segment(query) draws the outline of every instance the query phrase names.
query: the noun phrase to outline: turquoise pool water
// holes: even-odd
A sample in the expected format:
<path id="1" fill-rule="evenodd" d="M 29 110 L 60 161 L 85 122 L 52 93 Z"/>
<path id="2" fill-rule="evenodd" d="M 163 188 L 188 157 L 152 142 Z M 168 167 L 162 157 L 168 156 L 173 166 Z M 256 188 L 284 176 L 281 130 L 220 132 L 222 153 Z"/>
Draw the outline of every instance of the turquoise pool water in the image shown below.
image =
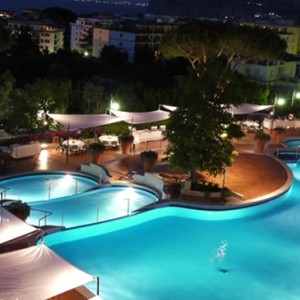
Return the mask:
<path id="1" fill-rule="evenodd" d="M 299 201 L 300 187 L 300 165 L 288 164 L 295 176 L 291 189 L 283 195 L 269 202 L 251 207 L 227 211 L 205 211 L 173 207 L 161 208 L 101 224 L 72 229 L 46 236 L 45 243 L 59 254 L 72 263 L 89 273 L 100 277 L 100 295 L 105 300 L 170 300 L 196 300 L 201 299 L 212 300 L 254 300 L 298 300 L 300 293 L 300 205 Z M 90 290 L 95 289 L 94 285 L 89 285 Z"/>
<path id="2" fill-rule="evenodd" d="M 135 187 L 121 186 L 107 186 L 100 189 L 89 190 L 98 185 L 97 181 L 87 177 L 73 174 L 55 173 L 44 173 L 39 174 L 19 176 L 0 181 L 0 186 L 7 188 L 6 199 L 21 200 L 28 203 L 32 207 L 30 215 L 26 220 L 29 224 L 36 225 L 52 225 L 70 227 L 75 227 L 124 216 L 144 206 L 158 201 L 158 196 L 145 189 Z M 47 212 L 52 214 L 44 218 Z"/>
<path id="3" fill-rule="evenodd" d="M 37 210 L 32 210 L 27 222 L 31 224 L 37 224 L 39 219 L 43 214 L 38 210 L 42 210 L 52 212 L 51 216 L 47 217 L 47 224 L 69 227 L 74 227 L 112 219 L 128 215 L 131 212 L 149 204 L 156 202 L 158 198 L 156 195 L 148 191 L 138 188 L 122 186 L 111 186 L 67 197 L 59 198 L 48 201 L 35 202 L 31 204 L 31 207 Z"/>
<path id="4" fill-rule="evenodd" d="M 43 201 L 78 194 L 98 185 L 98 181 L 92 179 L 84 176 L 62 173 L 43 173 L 41 174 L 36 174 L 13 177 L 6 179 L 0 181 L 0 186 L 7 188 L 6 197 L 8 199 L 21 200 L 30 204 L 39 201 Z"/>
<path id="5" fill-rule="evenodd" d="M 296 139 L 292 140 L 288 140 L 283 143 L 285 144 L 290 148 L 296 148 L 300 147 L 300 139 Z"/>

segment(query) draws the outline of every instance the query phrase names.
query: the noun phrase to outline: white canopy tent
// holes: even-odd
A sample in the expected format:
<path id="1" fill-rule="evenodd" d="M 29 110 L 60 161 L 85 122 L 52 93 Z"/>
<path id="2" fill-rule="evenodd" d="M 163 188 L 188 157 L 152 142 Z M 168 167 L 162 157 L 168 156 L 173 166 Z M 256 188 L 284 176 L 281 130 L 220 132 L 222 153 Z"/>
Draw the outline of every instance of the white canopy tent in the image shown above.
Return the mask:
<path id="1" fill-rule="evenodd" d="M 267 110 L 273 107 L 273 105 L 260 105 L 245 103 L 238 106 L 232 108 L 232 113 L 235 115 L 240 115 L 251 114 Z"/>
<path id="2" fill-rule="evenodd" d="M 170 117 L 170 112 L 162 111 L 163 110 L 158 110 L 147 112 L 128 112 L 115 110 L 111 110 L 111 113 L 116 116 L 122 119 L 126 122 L 133 125 L 138 124 L 142 124 L 161 121 L 166 120 Z"/>
<path id="3" fill-rule="evenodd" d="M 48 113 L 49 118 L 50 117 L 62 125 L 67 130 L 74 130 L 106 125 L 118 122 L 124 121 L 124 119 L 119 117 L 109 115 L 105 114 L 94 114 L 90 115 L 74 114 L 56 114 Z"/>
<path id="4" fill-rule="evenodd" d="M 46 246 L 44 244 L 6 253 L 0 255 L 0 299 L 11 300 L 42 300 L 50 298 L 86 284 L 94 280 L 94 277 L 86 273 L 67 262 Z"/>
<path id="5" fill-rule="evenodd" d="M 273 107 L 273 105 L 261 105 L 245 103 L 238 106 L 232 106 L 232 108 L 230 112 L 234 115 L 243 115 L 255 113 L 267 110 Z M 169 111 L 174 111 L 178 108 L 174 106 L 164 105 L 161 104 L 160 106 Z"/>
<path id="6" fill-rule="evenodd" d="M 161 107 L 169 111 L 171 111 L 171 112 L 176 110 L 178 108 L 175 106 L 173 106 L 160 104 L 159 107 Z"/>
<path id="7" fill-rule="evenodd" d="M 8 211 L 3 207 L 0 206 L 0 245 L 1 245 L 8 242 L 25 236 L 34 235 L 39 232 L 42 231 L 30 225 L 29 225 Z"/>

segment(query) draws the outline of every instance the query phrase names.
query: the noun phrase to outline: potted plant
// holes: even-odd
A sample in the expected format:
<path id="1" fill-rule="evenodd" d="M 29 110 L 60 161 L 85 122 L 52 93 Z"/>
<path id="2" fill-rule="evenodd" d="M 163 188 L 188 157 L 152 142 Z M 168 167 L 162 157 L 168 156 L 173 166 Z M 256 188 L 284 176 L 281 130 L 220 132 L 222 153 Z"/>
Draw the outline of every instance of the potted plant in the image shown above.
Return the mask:
<path id="1" fill-rule="evenodd" d="M 273 129 L 274 133 L 274 143 L 276 144 L 280 144 L 282 134 L 287 130 L 283 127 L 277 127 Z"/>
<path id="2" fill-rule="evenodd" d="M 92 158 L 92 163 L 98 163 L 99 158 L 102 153 L 103 153 L 105 149 L 105 145 L 104 144 L 100 142 L 95 142 L 97 143 L 93 143 L 88 146 L 88 152 L 91 154 Z"/>
<path id="3" fill-rule="evenodd" d="M 127 154 L 131 152 L 132 145 L 134 140 L 134 136 L 128 133 L 124 133 L 120 135 L 119 134 L 118 139 L 122 152 L 122 154 Z"/>
<path id="4" fill-rule="evenodd" d="M 13 202 L 7 206 L 4 207 L 8 210 L 8 211 L 22 220 L 25 221 L 30 214 L 30 207 L 27 203 L 20 201 L 15 201 Z"/>
<path id="5" fill-rule="evenodd" d="M 143 164 L 144 172 L 150 172 L 152 171 L 154 166 L 157 161 L 158 157 L 158 153 L 154 151 L 150 150 L 146 151 L 141 152 L 140 156 Z"/>
<path id="6" fill-rule="evenodd" d="M 268 134 L 262 131 L 258 131 L 255 133 L 256 145 L 256 152 L 261 153 L 263 152 L 266 142 L 269 142 L 271 140 L 271 136 Z"/>
<path id="7" fill-rule="evenodd" d="M 175 182 L 171 183 L 168 187 L 168 188 L 171 200 L 172 199 L 178 199 L 180 197 L 181 193 L 181 189 L 182 187 L 180 182 Z"/>

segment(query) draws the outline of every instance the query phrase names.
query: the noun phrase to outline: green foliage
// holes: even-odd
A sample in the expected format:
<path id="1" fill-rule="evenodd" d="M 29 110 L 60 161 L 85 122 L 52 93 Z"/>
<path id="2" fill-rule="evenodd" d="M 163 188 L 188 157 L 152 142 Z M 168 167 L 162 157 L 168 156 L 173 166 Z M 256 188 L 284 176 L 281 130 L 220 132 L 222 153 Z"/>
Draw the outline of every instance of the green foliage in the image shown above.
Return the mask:
<path id="1" fill-rule="evenodd" d="M 42 112 L 65 113 L 67 108 L 71 85 L 70 81 L 62 81 L 58 82 L 45 79 L 38 79 L 35 82 L 25 85 L 24 89 L 14 89 L 11 95 L 10 112 L 6 117 L 10 119 L 10 123 L 9 125 L 11 129 L 16 129 L 21 128 L 27 132 L 31 133 L 48 130 L 47 128 L 51 127 L 51 120 L 49 119 L 50 124 L 46 128 L 44 122 L 44 118 L 40 113 Z"/>
<path id="2" fill-rule="evenodd" d="M 260 140 L 262 140 L 267 142 L 271 140 L 271 136 L 268 134 L 262 131 L 257 131 L 255 134 L 254 138 Z"/>
<path id="3" fill-rule="evenodd" d="M 280 126 L 276 127 L 273 129 L 273 130 L 280 134 L 285 133 L 286 132 L 286 128 L 282 127 L 278 127 Z"/>
<path id="4" fill-rule="evenodd" d="M 280 38 L 279 35 L 270 30 L 245 26 L 237 26 L 233 24 L 227 23 L 208 21 L 193 21 L 181 25 L 177 28 L 166 33 L 162 38 L 160 48 L 163 54 L 166 58 L 177 57 L 185 57 L 194 69 L 198 65 L 209 64 L 213 61 L 222 57 L 227 66 L 234 61 L 237 56 L 239 60 L 262 56 L 266 59 L 273 60 L 281 58 L 285 51 L 286 45 L 285 41 Z"/>
<path id="5" fill-rule="evenodd" d="M 22 220 L 25 221 L 30 214 L 30 207 L 27 203 L 20 201 L 15 201 L 13 202 L 7 206 L 5 206 L 6 209 L 13 214 Z"/>
<path id="6" fill-rule="evenodd" d="M 144 151 L 140 153 L 140 156 L 142 160 L 145 159 L 150 159 L 154 161 L 155 162 L 157 161 L 158 157 L 158 153 L 154 151 L 150 150 L 146 150 L 148 151 Z"/>
<path id="7" fill-rule="evenodd" d="M 123 133 L 119 135 L 118 138 L 118 139 L 120 143 L 125 142 L 131 142 L 131 144 L 134 140 L 134 136 L 128 133 Z"/>
<path id="8" fill-rule="evenodd" d="M 91 154 L 92 153 L 103 153 L 105 149 L 105 145 L 103 143 L 99 142 L 90 144 L 89 143 L 88 150 Z"/>
<path id="9" fill-rule="evenodd" d="M 10 30 L 6 28 L 5 22 L 2 20 L 0 20 L 0 53 L 8 50 L 10 46 Z"/>
<path id="10" fill-rule="evenodd" d="M 12 95 L 15 83 L 15 80 L 12 75 L 10 71 L 7 71 L 0 75 L 0 119 L 5 119 L 9 117 L 12 113 Z"/>
<path id="11" fill-rule="evenodd" d="M 234 123 L 232 115 L 226 111 L 226 106 L 212 95 L 206 91 L 207 86 L 203 86 L 201 81 L 192 73 L 185 81 L 180 81 L 181 89 L 181 105 L 176 111 L 172 113 L 165 132 L 165 136 L 169 142 L 166 152 L 169 162 L 173 165 L 178 166 L 187 171 L 192 171 L 198 168 L 202 171 L 206 171 L 210 174 L 215 175 L 222 173 L 224 164 L 231 165 L 233 161 L 234 148 L 231 142 L 231 138 L 241 138 L 243 134 L 240 127 Z"/>
<path id="12" fill-rule="evenodd" d="M 13 32 L 12 39 L 12 45 L 9 51 L 10 51 L 11 55 L 18 56 L 25 56 L 38 55 L 40 54 L 38 41 L 34 36 L 30 28 L 28 27 L 24 27 L 20 30 L 17 30 Z"/>
<path id="13" fill-rule="evenodd" d="M 222 188 L 220 188 L 218 184 L 210 182 L 206 182 L 196 181 L 197 182 L 193 182 L 191 186 L 191 190 L 206 192 L 218 192 L 222 190 Z"/>
<path id="14" fill-rule="evenodd" d="M 231 138 L 241 138 L 243 134 L 240 127 L 236 125 L 233 118 L 228 112 L 231 105 L 238 105 L 246 100 L 256 100 L 248 96 L 252 94 L 261 102 L 265 102 L 270 90 L 255 85 L 236 73 L 237 66 L 244 60 L 257 57 L 267 59 L 278 59 L 283 56 L 286 46 L 285 42 L 275 33 L 268 30 L 243 26 L 238 26 L 227 23 L 204 21 L 194 21 L 181 25 L 176 29 L 170 31 L 162 38 L 160 49 L 165 58 L 182 57 L 188 61 L 192 70 L 189 75 L 178 81 L 180 98 L 177 110 L 171 114 L 165 134 L 169 142 L 166 152 L 167 157 L 171 164 L 182 167 L 185 171 L 192 171 L 196 169 L 207 172 L 211 175 L 222 174 L 224 165 L 230 166 L 233 162 L 233 158 L 235 154 L 234 148 L 231 142 Z M 270 40 L 274 41 L 275 47 L 270 47 Z"/>
<path id="15" fill-rule="evenodd" d="M 82 108 L 82 112 L 87 114 L 100 113 L 105 113 L 106 108 L 110 107 L 109 106 L 106 101 L 102 100 L 104 99 L 104 87 L 102 86 L 89 83 L 84 84 L 83 93 L 83 99 L 84 107 Z"/>

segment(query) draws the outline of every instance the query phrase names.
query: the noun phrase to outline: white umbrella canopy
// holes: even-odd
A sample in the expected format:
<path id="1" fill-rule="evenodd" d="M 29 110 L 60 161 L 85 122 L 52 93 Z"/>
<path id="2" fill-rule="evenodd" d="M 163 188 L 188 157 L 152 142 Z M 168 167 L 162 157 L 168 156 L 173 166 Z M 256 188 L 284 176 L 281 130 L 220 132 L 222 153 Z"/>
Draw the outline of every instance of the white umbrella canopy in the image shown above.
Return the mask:
<path id="1" fill-rule="evenodd" d="M 59 123 L 67 130 L 75 130 L 89 128 L 106 125 L 115 123 L 123 121 L 126 119 L 115 116 L 113 116 L 105 114 L 94 114 L 90 115 L 82 114 L 56 114 L 48 113 L 49 118 L 50 117 Z"/>
<path id="2" fill-rule="evenodd" d="M 233 113 L 234 115 L 238 115 L 251 114 L 259 112 L 264 111 L 273 107 L 272 105 L 261 105 L 245 103 L 238 106 L 234 107 L 233 108 Z"/>
<path id="3" fill-rule="evenodd" d="M 165 120 L 169 119 L 170 115 L 170 112 L 159 110 L 152 111 L 146 112 L 128 112 L 115 110 L 111 110 L 111 113 L 116 116 L 123 119 L 126 122 L 133 125 L 138 124 L 142 124 L 156 122 Z"/>
<path id="4" fill-rule="evenodd" d="M 26 223 L 8 211 L 3 207 L 0 206 L 0 245 L 13 240 L 29 235 L 36 233 L 40 230 Z"/>
<path id="5" fill-rule="evenodd" d="M 69 263 L 45 245 L 42 244 L 2 254 L 0 254 L 0 299 L 11 300 L 39 300 L 48 299 L 80 286 L 84 285 L 94 280 L 95 278 Z"/>
<path id="6" fill-rule="evenodd" d="M 273 107 L 273 105 L 259 105 L 255 104 L 243 103 L 243 104 L 236 106 L 232 106 L 230 112 L 235 115 L 239 115 L 250 114 L 259 112 L 267 110 Z M 178 108 L 174 106 L 164 105 L 162 105 L 160 106 L 170 111 L 174 111 Z"/>

